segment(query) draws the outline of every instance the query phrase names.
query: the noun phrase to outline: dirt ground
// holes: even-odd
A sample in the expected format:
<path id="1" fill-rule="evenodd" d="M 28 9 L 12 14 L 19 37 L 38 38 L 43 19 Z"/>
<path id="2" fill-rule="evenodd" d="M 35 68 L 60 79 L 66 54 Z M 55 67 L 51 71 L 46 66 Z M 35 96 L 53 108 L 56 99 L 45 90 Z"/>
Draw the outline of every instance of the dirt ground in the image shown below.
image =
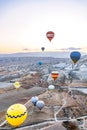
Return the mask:
<path id="1" fill-rule="evenodd" d="M 24 104 L 25 103 L 30 99 L 31 99 L 32 96 L 35 96 L 40 94 L 44 92 L 46 90 L 44 88 L 38 87 L 32 87 L 34 88 L 27 89 L 21 88 L 18 90 L 14 89 L 3 93 L 1 94 L 0 95 L 0 122 L 2 122 L 3 118 L 5 115 L 5 113 L 9 106 L 16 103 L 20 103 Z"/>

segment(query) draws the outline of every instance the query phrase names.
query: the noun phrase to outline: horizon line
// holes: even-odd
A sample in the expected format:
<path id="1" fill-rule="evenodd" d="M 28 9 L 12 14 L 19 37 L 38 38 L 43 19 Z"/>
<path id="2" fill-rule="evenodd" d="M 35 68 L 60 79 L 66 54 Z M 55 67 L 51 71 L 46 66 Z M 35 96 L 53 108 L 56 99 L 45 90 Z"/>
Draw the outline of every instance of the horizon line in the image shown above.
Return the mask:
<path id="1" fill-rule="evenodd" d="M 12 53 L 8 52 L 0 52 L 0 54 L 12 54 L 25 53 L 39 53 L 52 52 L 50 53 L 55 52 L 67 52 L 78 51 L 83 53 L 87 53 L 87 52 L 85 52 L 81 50 L 57 50 L 55 51 L 32 51 L 22 52 L 24 51 L 20 52 L 10 52 Z"/>

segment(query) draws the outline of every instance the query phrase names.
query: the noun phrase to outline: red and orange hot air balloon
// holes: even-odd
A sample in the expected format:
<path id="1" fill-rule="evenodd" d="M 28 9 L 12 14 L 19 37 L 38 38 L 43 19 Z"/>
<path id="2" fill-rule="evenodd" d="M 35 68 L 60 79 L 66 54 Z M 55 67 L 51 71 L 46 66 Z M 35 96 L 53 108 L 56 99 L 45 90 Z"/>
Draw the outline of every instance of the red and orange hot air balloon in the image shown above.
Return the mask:
<path id="1" fill-rule="evenodd" d="M 49 40 L 51 43 L 51 41 L 54 37 L 55 33 L 52 31 L 48 31 L 46 34 L 46 36 Z"/>
<path id="2" fill-rule="evenodd" d="M 59 74 L 59 72 L 57 71 L 52 71 L 51 73 L 51 77 L 55 80 L 58 78 Z"/>

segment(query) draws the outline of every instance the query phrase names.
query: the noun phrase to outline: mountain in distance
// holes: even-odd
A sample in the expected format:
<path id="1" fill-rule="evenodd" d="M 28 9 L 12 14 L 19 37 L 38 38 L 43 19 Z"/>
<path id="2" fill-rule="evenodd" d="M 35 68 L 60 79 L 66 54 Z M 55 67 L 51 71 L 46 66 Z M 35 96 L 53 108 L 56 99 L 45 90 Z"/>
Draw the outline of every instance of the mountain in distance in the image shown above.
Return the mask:
<path id="1" fill-rule="evenodd" d="M 64 51 L 60 51 L 62 52 L 57 51 L 55 52 L 22 52 L 16 53 L 4 54 L 0 54 L 0 57 L 48 57 L 61 58 L 70 58 L 70 53 L 72 52 Z M 81 55 L 85 55 L 87 54 L 82 52 Z"/>

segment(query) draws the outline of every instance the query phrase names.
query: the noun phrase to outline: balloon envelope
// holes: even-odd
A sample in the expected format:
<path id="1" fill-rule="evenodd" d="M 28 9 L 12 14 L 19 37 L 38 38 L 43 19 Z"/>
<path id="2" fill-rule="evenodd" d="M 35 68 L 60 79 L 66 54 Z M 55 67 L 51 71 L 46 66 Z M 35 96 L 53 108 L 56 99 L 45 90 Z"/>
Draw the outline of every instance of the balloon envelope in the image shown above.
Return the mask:
<path id="1" fill-rule="evenodd" d="M 53 85 L 49 85 L 48 88 L 50 90 L 54 90 L 55 88 L 55 86 Z"/>
<path id="2" fill-rule="evenodd" d="M 50 41 L 54 38 L 54 34 L 55 35 L 53 31 L 48 31 L 46 34 L 46 36 L 49 40 Z"/>
<path id="3" fill-rule="evenodd" d="M 40 60 L 38 63 L 38 65 L 42 65 L 43 64 Z"/>
<path id="4" fill-rule="evenodd" d="M 36 106 L 41 110 L 45 105 L 44 101 L 40 100 L 39 100 L 36 102 Z"/>
<path id="5" fill-rule="evenodd" d="M 42 47 L 41 50 L 44 51 L 45 49 L 45 47 Z"/>
<path id="6" fill-rule="evenodd" d="M 27 110 L 25 106 L 21 104 L 13 104 L 15 105 L 11 105 L 7 110 L 6 116 L 6 120 L 7 120 L 9 124 L 16 127 L 21 125 L 25 120 L 27 116 Z"/>
<path id="7" fill-rule="evenodd" d="M 57 71 L 52 71 L 51 73 L 51 77 L 55 80 L 58 78 L 59 74 L 59 72 Z"/>
<path id="8" fill-rule="evenodd" d="M 39 100 L 37 96 L 35 96 L 31 98 L 31 102 L 35 105 L 33 106 L 36 106 L 36 102 Z"/>
<path id="9" fill-rule="evenodd" d="M 21 85 L 19 82 L 15 82 L 14 85 L 17 90 Z"/>
<path id="10" fill-rule="evenodd" d="M 74 63 L 74 64 L 79 60 L 81 56 L 80 52 L 76 51 L 72 51 L 74 52 L 71 52 L 70 57 Z"/>

